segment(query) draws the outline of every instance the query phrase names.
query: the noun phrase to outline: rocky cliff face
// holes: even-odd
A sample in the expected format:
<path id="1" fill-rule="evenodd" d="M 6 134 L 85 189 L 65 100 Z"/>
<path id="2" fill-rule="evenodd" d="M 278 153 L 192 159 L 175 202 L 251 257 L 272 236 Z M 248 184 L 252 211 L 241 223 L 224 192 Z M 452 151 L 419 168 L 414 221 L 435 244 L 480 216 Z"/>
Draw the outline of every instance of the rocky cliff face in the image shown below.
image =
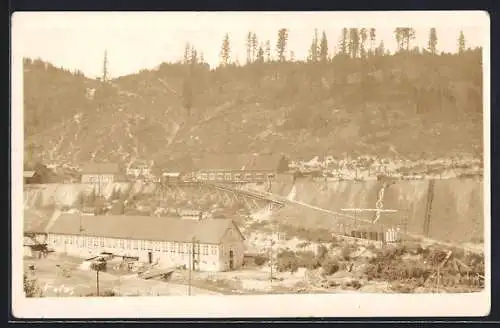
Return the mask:
<path id="1" fill-rule="evenodd" d="M 406 216 L 408 232 L 416 234 L 426 234 L 431 238 L 447 241 L 468 241 L 482 239 L 484 228 L 483 181 L 478 178 L 462 179 L 433 180 L 434 188 L 430 188 L 431 180 L 409 181 L 398 181 L 391 185 L 385 187 L 382 202 L 384 209 L 397 209 L 397 213 L 382 214 L 379 223 L 393 224 L 401 222 Z M 341 209 L 350 208 L 376 208 L 377 201 L 384 183 L 377 181 L 356 182 L 350 181 L 330 181 L 326 183 L 309 179 L 298 179 L 294 184 L 290 177 L 281 176 L 274 184 L 273 191 L 283 196 L 294 196 L 295 200 L 337 212 L 342 213 Z M 334 225 L 334 219 L 333 215 L 312 210 L 301 213 L 300 207 L 283 211 L 279 216 L 286 217 L 288 222 L 299 224 L 308 220 L 316 225 L 326 227 Z M 358 219 L 372 219 L 375 215 L 372 211 L 357 215 Z"/>

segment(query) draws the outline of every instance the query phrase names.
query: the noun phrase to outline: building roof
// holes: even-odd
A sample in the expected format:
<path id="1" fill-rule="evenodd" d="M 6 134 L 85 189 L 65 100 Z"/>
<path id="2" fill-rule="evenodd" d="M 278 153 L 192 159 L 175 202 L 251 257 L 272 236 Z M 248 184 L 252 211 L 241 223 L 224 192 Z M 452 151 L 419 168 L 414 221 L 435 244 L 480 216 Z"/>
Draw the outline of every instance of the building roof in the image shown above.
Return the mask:
<path id="1" fill-rule="evenodd" d="M 23 177 L 26 178 L 31 178 L 35 176 L 36 172 L 34 171 L 24 171 L 23 173 Z"/>
<path id="2" fill-rule="evenodd" d="M 82 174 L 117 174 L 121 172 L 120 167 L 118 164 L 114 163 L 87 163 L 82 169 Z"/>
<path id="3" fill-rule="evenodd" d="M 216 155 L 208 155 L 196 161 L 196 165 L 197 169 L 202 170 L 268 170 L 273 171 L 277 169 L 280 162 L 280 160 L 284 157 L 280 154 L 249 155 L 243 154 L 220 154 Z"/>
<path id="4" fill-rule="evenodd" d="M 45 228 L 47 227 L 49 222 L 51 218 L 51 214 L 42 212 L 38 212 L 33 210 L 25 209 L 24 212 L 24 232 L 35 233 L 41 233 L 45 232 Z"/>
<path id="5" fill-rule="evenodd" d="M 191 242 L 194 235 L 197 242 L 215 244 L 220 243 L 223 236 L 228 229 L 233 226 L 239 231 L 234 221 L 229 219 L 211 220 L 190 220 L 174 218 L 143 216 L 105 215 L 107 216 L 83 216 L 76 214 L 63 214 L 57 220 L 48 230 L 49 233 L 59 234 L 82 235 L 125 239 Z"/>

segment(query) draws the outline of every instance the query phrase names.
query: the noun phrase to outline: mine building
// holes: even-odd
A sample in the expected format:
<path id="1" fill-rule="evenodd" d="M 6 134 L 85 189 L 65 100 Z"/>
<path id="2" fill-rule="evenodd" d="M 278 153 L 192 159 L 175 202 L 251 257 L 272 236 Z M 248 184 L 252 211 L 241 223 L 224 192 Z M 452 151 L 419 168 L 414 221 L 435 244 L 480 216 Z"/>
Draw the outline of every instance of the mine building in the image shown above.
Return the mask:
<path id="1" fill-rule="evenodd" d="M 110 183 L 123 179 L 124 175 L 123 170 L 119 164 L 113 163 L 89 163 L 83 167 L 81 175 L 81 184 L 92 184 L 97 195 L 101 195 L 106 186 Z"/>
<path id="2" fill-rule="evenodd" d="M 62 214 L 48 229 L 48 245 L 57 252 L 61 252 L 71 255 L 86 258 L 106 253 L 121 257 L 136 258 L 140 261 L 158 265 L 160 267 L 184 266 L 189 267 L 192 263 L 195 270 L 206 271 L 225 271 L 238 269 L 242 266 L 244 251 L 244 238 L 238 227 L 232 219 L 217 220 L 207 219 L 200 220 L 145 216 L 85 216 L 77 214 Z"/>
<path id="3" fill-rule="evenodd" d="M 288 159 L 283 155 L 270 154 L 260 155 L 251 155 L 230 154 L 226 155 L 210 155 L 199 159 L 196 164 L 197 168 L 194 174 L 198 181 L 219 182 L 264 182 L 276 174 L 288 171 Z"/>

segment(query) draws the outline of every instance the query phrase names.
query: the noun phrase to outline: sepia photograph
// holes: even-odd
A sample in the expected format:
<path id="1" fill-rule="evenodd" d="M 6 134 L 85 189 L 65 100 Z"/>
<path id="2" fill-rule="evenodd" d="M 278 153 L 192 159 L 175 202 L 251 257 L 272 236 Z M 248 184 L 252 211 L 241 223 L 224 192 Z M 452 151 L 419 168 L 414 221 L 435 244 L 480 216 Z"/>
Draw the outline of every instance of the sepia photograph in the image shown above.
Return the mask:
<path id="1" fill-rule="evenodd" d="M 489 18 L 486 12 L 16 12 L 12 17 L 12 283 L 13 315 L 20 317 L 216 317 L 486 315 L 490 309 L 490 259 L 489 64 Z"/>

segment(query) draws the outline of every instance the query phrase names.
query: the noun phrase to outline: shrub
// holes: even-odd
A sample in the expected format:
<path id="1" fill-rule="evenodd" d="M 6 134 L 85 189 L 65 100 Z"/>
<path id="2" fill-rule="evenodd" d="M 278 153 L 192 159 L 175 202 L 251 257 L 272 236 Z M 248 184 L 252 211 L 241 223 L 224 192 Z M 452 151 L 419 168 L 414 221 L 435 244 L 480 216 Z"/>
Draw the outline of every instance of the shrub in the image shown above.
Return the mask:
<path id="1" fill-rule="evenodd" d="M 422 248 L 420 244 L 416 243 L 409 243 L 405 245 L 405 247 L 407 252 L 414 255 L 419 255 L 424 253 L 424 249 Z"/>
<path id="2" fill-rule="evenodd" d="M 319 268 L 320 264 L 314 253 L 309 251 L 305 252 L 295 252 L 288 250 L 286 250 L 279 253 L 278 256 L 277 262 L 278 271 L 282 272 L 286 271 L 295 272 L 300 267 L 304 267 L 310 269 L 314 269 Z"/>
<path id="3" fill-rule="evenodd" d="M 295 256 L 296 255 L 291 252 L 286 251 L 279 254 L 278 253 L 277 266 L 278 271 L 283 272 L 288 271 L 293 272 L 297 271 L 298 267 L 297 260 Z"/>
<path id="4" fill-rule="evenodd" d="M 300 243 L 296 246 L 299 248 L 304 248 L 310 245 L 310 242 L 306 241 Z"/>
<path id="5" fill-rule="evenodd" d="M 42 297 L 43 295 L 42 290 L 38 284 L 37 280 L 34 278 L 30 278 L 29 279 L 28 274 L 24 273 L 23 278 L 23 286 L 24 292 L 26 297 Z"/>
<path id="6" fill-rule="evenodd" d="M 345 283 L 345 287 L 350 287 L 354 289 L 358 289 L 362 287 L 361 283 L 357 280 L 353 280 Z"/>
<path id="7" fill-rule="evenodd" d="M 395 259 L 403 255 L 406 251 L 406 247 L 403 245 L 397 245 L 397 246 L 385 248 L 383 250 L 381 256 L 389 260 Z"/>
<path id="8" fill-rule="evenodd" d="M 319 267 L 321 265 L 316 257 L 314 252 L 310 251 L 300 251 L 295 253 L 296 258 L 297 256 L 297 261 L 298 267 L 304 267 L 310 269 L 315 269 Z"/>
<path id="9" fill-rule="evenodd" d="M 116 292 L 112 290 L 104 290 L 99 293 L 99 296 L 104 297 L 109 297 L 118 296 Z M 96 292 L 92 292 L 85 295 L 87 297 L 93 297 L 97 296 L 97 294 Z"/>
<path id="10" fill-rule="evenodd" d="M 352 250 L 350 245 L 349 244 L 346 244 L 342 247 L 341 251 L 341 255 L 342 259 L 346 260 L 350 260 L 350 255 Z"/>
<path id="11" fill-rule="evenodd" d="M 264 264 L 268 261 L 268 258 L 264 256 L 258 255 L 254 257 L 254 261 L 255 265 L 260 266 Z"/>
<path id="12" fill-rule="evenodd" d="M 317 257 L 319 261 L 323 261 L 325 258 L 328 252 L 328 249 L 323 245 L 319 245 L 318 248 Z"/>
<path id="13" fill-rule="evenodd" d="M 339 270 L 339 265 L 338 260 L 330 258 L 328 258 L 323 261 L 321 265 L 326 275 L 331 275 L 335 273 Z"/>

